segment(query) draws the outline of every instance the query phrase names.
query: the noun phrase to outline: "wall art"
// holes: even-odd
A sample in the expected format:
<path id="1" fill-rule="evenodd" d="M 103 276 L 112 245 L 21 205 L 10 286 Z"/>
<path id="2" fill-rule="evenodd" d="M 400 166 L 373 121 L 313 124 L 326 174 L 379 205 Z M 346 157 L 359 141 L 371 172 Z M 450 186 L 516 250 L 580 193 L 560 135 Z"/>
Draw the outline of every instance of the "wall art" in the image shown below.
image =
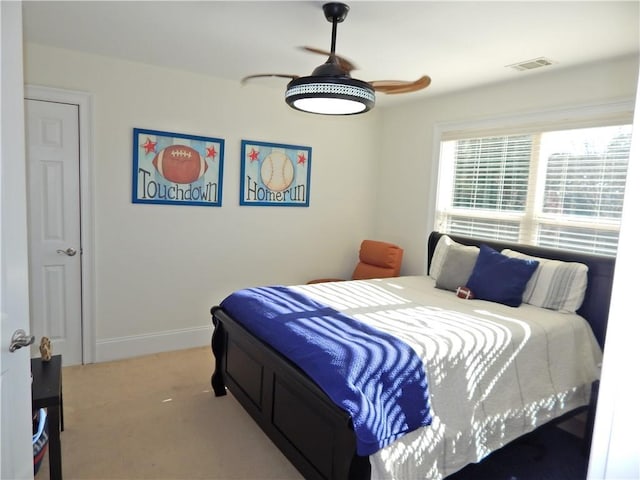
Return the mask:
<path id="1" fill-rule="evenodd" d="M 133 128 L 133 163 L 132 202 L 139 203 L 208 206 L 221 206 L 224 156 L 224 139 L 135 128 Z"/>
<path id="2" fill-rule="evenodd" d="M 269 206 L 296 206 L 309 207 L 311 159 L 311 147 L 243 140 L 241 146 L 240 205 Z"/>

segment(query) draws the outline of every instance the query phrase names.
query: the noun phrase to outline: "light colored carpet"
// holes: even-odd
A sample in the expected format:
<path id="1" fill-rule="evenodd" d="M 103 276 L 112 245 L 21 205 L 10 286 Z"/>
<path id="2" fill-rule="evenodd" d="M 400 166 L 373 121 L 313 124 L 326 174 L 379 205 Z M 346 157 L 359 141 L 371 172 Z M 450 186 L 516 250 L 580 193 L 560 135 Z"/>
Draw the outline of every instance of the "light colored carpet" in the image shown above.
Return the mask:
<path id="1" fill-rule="evenodd" d="M 298 480 L 303 478 L 258 427 L 230 393 L 224 397 L 216 398 L 211 390 L 210 377 L 214 367 L 214 360 L 209 346 L 111 362 L 63 368 L 63 385 L 65 430 L 61 433 L 63 476 L 65 480 L 129 480 L 142 479 L 165 480 L 227 479 L 260 480 Z M 48 459 L 46 455 L 35 480 L 49 480 Z"/>
<path id="2" fill-rule="evenodd" d="M 204 347 L 111 362 L 63 368 L 64 423 L 66 429 L 61 433 L 63 476 L 65 480 L 90 479 L 301 479 L 302 477 L 252 420 L 230 393 L 224 397 L 216 398 L 211 390 L 210 378 L 214 365 L 213 355 L 208 347 Z M 48 461 L 46 456 L 35 480 L 49 480 Z"/>

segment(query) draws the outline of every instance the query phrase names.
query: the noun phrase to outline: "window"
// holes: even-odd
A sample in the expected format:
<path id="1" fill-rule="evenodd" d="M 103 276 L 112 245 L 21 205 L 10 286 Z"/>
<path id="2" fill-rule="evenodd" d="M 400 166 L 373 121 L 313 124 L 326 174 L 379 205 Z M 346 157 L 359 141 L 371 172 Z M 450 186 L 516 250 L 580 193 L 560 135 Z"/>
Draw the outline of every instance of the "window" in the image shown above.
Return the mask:
<path id="1" fill-rule="evenodd" d="M 442 134 L 435 219 L 437 230 L 449 233 L 524 243 L 615 256 L 616 252 L 631 140 L 631 124 L 620 123 L 602 126 L 537 128 L 531 129 L 521 128 L 515 133 L 503 134 L 499 128 L 481 134 L 460 130 Z"/>

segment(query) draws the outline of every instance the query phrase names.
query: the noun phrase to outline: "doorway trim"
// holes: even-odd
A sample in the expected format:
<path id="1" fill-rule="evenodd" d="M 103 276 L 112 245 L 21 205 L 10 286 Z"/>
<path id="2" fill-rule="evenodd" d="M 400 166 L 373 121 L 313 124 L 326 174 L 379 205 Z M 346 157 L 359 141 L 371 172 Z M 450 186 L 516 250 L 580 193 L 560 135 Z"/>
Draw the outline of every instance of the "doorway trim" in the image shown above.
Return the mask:
<path id="1" fill-rule="evenodd" d="M 82 254 L 81 298 L 82 324 L 82 364 L 95 363 L 96 338 L 95 317 L 95 284 L 94 201 L 92 193 L 94 189 L 93 160 L 93 95 L 86 92 L 69 90 L 33 85 L 25 85 L 25 100 L 34 100 L 54 102 L 78 105 L 80 181 L 80 219 Z"/>

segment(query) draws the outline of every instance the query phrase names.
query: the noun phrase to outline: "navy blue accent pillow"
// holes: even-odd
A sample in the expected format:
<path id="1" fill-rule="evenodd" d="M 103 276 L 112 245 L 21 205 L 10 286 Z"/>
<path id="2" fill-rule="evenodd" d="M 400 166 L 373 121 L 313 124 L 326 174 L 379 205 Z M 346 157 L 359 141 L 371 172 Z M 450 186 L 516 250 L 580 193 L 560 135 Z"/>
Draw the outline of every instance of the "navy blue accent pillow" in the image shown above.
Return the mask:
<path id="1" fill-rule="evenodd" d="M 509 257 L 485 245 L 481 245 L 478 257 L 466 285 L 473 293 L 476 298 L 500 303 L 517 308 L 522 302 L 522 296 L 529 280 L 537 268 L 539 263 L 535 260 L 526 260 Z"/>

